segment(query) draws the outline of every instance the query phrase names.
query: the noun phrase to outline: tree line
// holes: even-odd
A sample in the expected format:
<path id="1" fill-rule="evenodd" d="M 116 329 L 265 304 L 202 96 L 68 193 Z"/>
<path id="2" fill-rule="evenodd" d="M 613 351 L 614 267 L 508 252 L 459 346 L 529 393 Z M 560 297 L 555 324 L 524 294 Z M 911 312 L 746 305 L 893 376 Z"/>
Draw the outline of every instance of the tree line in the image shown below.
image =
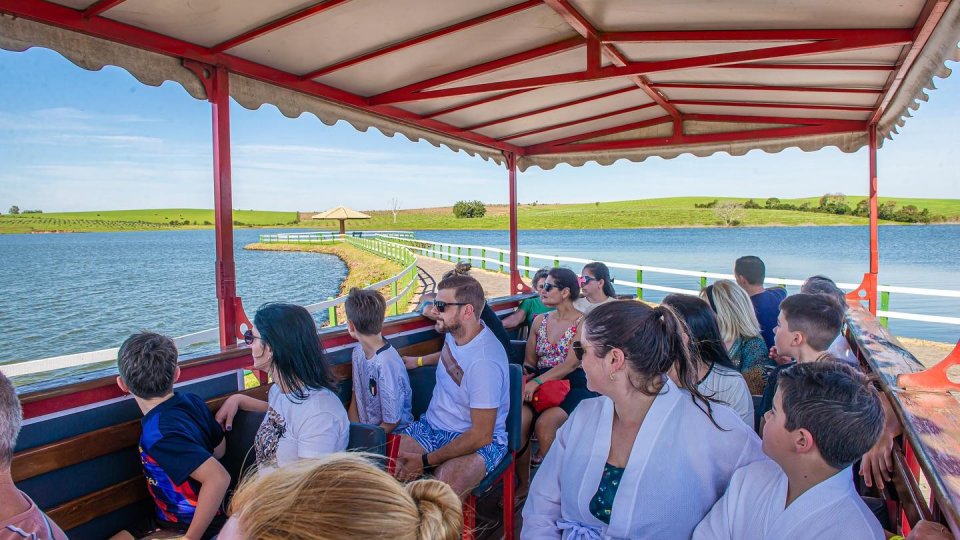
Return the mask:
<path id="1" fill-rule="evenodd" d="M 869 217 L 869 199 L 863 199 L 859 201 L 852 207 L 848 204 L 846 195 L 840 193 L 828 193 L 820 197 L 816 206 L 808 202 L 798 204 L 786 203 L 775 197 L 768 198 L 762 205 L 751 199 L 741 204 L 735 203 L 743 209 L 768 210 L 785 210 L 855 216 L 860 217 Z M 907 223 L 934 223 L 947 221 L 946 216 L 930 213 L 929 209 L 910 205 L 899 207 L 897 201 L 887 201 L 879 205 L 878 211 L 879 219 Z M 695 208 L 716 209 L 721 203 L 717 199 L 707 203 L 696 203 Z"/>

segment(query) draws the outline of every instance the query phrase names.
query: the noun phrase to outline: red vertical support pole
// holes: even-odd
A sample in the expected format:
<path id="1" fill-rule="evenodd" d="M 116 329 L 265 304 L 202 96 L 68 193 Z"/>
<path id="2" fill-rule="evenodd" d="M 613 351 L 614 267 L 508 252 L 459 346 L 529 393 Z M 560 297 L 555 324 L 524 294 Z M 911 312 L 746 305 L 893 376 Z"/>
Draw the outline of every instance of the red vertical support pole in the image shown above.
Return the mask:
<path id="1" fill-rule="evenodd" d="M 518 210 L 516 176 L 516 153 L 507 153 L 506 156 L 509 179 L 509 194 L 510 252 L 509 257 L 510 279 L 510 295 L 517 294 L 523 287 L 523 283 L 518 270 Z"/>
<path id="2" fill-rule="evenodd" d="M 868 293 L 868 304 L 870 312 L 876 315 L 878 303 L 877 280 L 879 268 L 878 233 L 878 183 L 877 160 L 877 132 L 876 125 L 871 124 L 868 132 L 869 144 L 869 171 L 870 175 L 869 194 L 869 228 L 870 252 L 869 273 L 873 276 L 872 285 Z"/>
<path id="3" fill-rule="evenodd" d="M 221 348 L 236 344 L 237 313 L 236 306 L 236 277 L 234 257 L 230 136 L 229 93 L 229 74 L 223 66 L 217 66 L 213 74 L 212 94 L 208 97 L 212 104 L 215 216 L 216 252 L 216 292 L 218 300 L 219 332 Z"/>

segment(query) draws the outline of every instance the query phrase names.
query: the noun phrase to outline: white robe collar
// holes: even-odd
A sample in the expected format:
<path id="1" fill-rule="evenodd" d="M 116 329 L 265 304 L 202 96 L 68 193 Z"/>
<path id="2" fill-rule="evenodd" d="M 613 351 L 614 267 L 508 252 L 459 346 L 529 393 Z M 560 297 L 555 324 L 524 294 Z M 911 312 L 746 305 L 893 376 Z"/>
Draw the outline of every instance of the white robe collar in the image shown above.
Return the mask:
<path id="1" fill-rule="evenodd" d="M 786 538 L 794 527 L 801 526 L 808 517 L 818 510 L 850 497 L 854 487 L 851 467 L 847 467 L 834 475 L 809 489 L 785 508 L 788 486 L 788 479 L 785 473 L 781 472 L 777 481 L 775 501 L 775 507 L 781 511 L 770 522 L 770 528 L 765 535 L 769 538 Z"/>

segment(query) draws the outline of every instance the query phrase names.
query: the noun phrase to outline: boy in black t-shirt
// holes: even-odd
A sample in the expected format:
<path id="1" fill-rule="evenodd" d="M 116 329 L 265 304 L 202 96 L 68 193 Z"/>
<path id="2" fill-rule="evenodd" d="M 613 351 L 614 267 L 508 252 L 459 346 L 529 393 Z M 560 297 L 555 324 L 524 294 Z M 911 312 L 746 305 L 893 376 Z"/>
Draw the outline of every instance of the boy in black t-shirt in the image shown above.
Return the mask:
<path id="1" fill-rule="evenodd" d="M 141 460 L 149 491 L 155 502 L 156 510 L 153 527 L 183 533 L 183 539 L 198 540 L 215 536 L 225 520 L 221 505 L 231 477 L 218 460 L 225 453 L 225 441 L 222 429 L 202 399 L 192 394 L 173 392 L 173 385 L 181 373 L 177 364 L 178 352 L 172 340 L 156 333 L 140 332 L 127 339 L 120 348 L 118 356 L 119 376 L 116 383 L 122 390 L 132 394 L 144 415 L 139 446 Z"/>

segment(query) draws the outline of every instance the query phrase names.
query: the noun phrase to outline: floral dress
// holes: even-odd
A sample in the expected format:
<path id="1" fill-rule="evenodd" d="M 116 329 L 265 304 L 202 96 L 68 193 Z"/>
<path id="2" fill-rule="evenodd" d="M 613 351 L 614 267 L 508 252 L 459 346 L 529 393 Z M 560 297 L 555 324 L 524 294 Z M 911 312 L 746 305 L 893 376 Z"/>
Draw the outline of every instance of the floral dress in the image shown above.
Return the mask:
<path id="1" fill-rule="evenodd" d="M 566 360 L 569 348 L 577 329 L 577 327 L 582 317 L 578 318 L 571 327 L 566 330 L 556 344 L 550 343 L 547 333 L 547 326 L 548 318 L 553 313 L 546 313 L 538 330 L 535 350 L 537 357 L 537 368 L 541 371 L 545 371 L 554 367 L 562 363 Z"/>

